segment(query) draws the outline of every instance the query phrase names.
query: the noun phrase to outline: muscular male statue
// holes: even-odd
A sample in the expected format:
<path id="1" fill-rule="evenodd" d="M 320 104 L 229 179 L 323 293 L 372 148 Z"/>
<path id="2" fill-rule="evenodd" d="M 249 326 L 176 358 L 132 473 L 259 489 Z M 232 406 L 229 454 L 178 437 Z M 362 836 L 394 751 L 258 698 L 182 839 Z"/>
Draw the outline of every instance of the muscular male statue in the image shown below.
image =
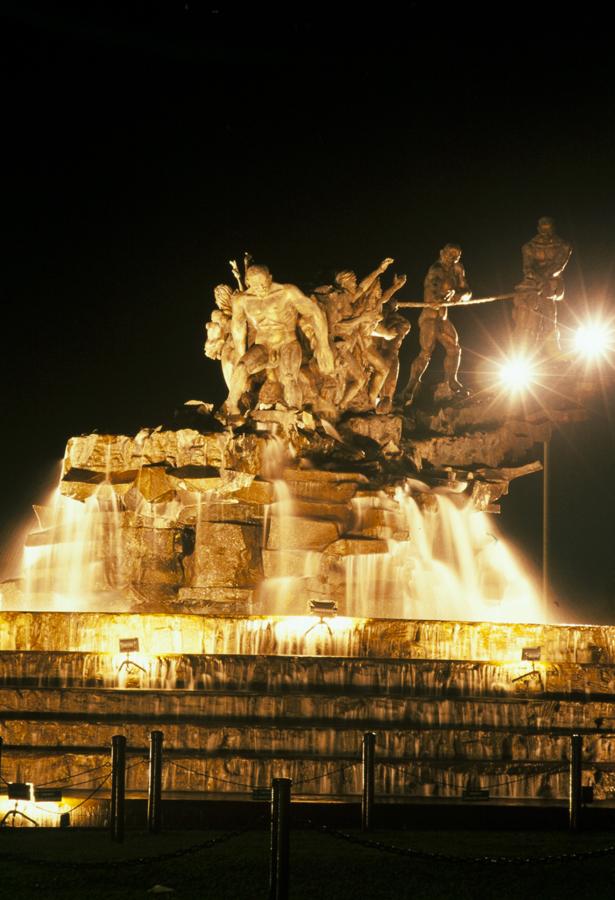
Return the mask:
<path id="1" fill-rule="evenodd" d="M 441 303 L 467 302 L 471 296 L 461 258 L 461 248 L 456 244 L 449 243 L 440 251 L 439 258 L 428 270 L 424 283 L 424 302 L 429 305 L 423 309 L 419 318 L 419 332 L 420 352 L 411 365 L 409 381 L 403 393 L 404 402 L 407 407 L 414 401 L 422 379 L 431 359 L 437 343 L 441 344 L 445 351 L 444 369 L 448 385 L 453 393 L 463 392 L 463 387 L 457 378 L 461 355 L 457 331 L 448 318 L 448 308 Z"/>
<path id="2" fill-rule="evenodd" d="M 572 253 L 572 247 L 556 234 L 553 219 L 544 216 L 538 220 L 538 233 L 522 247 L 523 281 L 515 287 L 514 312 L 516 342 L 528 345 L 531 350 L 539 349 L 550 355 L 558 355 L 560 351 L 559 332 L 557 321 L 557 303 L 563 299 L 564 293 L 563 273 Z"/>
<path id="3" fill-rule="evenodd" d="M 238 362 L 233 371 L 226 409 L 230 415 L 240 415 L 239 402 L 255 374 L 266 371 L 268 378 L 277 378 L 285 405 L 291 409 L 301 409 L 303 397 L 299 382 L 299 374 L 302 363 L 302 349 L 296 329 L 305 326 L 318 366 L 323 373 L 332 373 L 334 366 L 333 355 L 329 344 L 326 316 L 315 301 L 308 298 L 295 285 L 274 283 L 267 266 L 250 265 L 245 273 L 246 290 L 233 296 L 231 331 Z M 253 332 L 253 344 L 247 349 L 248 326 Z"/>

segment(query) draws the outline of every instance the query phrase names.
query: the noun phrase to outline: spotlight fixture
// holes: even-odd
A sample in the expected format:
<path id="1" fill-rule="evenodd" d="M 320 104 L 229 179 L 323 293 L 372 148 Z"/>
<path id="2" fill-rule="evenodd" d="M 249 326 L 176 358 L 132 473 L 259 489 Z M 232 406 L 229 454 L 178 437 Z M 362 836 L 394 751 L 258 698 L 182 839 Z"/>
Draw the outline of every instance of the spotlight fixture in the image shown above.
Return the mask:
<path id="1" fill-rule="evenodd" d="M 500 364 L 499 371 L 499 380 L 510 392 L 519 392 L 525 389 L 533 382 L 534 370 L 533 364 L 526 358 L 522 356 L 512 357 Z"/>
<path id="2" fill-rule="evenodd" d="M 606 324 L 599 321 L 590 321 L 579 326 L 574 337 L 574 345 L 577 352 L 587 360 L 594 360 L 603 355 L 613 346 L 613 336 L 612 332 Z"/>
<path id="3" fill-rule="evenodd" d="M 33 785 L 30 783 L 16 782 L 7 784 L 8 795 L 8 799 L 12 800 L 27 801 L 31 801 L 32 797 L 32 791 Z"/>

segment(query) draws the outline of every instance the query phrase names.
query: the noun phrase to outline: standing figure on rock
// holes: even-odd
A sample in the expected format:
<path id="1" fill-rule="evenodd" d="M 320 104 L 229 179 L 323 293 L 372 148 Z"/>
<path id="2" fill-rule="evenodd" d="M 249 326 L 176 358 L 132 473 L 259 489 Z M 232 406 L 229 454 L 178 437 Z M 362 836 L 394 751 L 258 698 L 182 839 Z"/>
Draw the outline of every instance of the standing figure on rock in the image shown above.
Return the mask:
<path id="1" fill-rule="evenodd" d="M 515 287 L 514 307 L 515 339 L 516 347 L 553 357 L 559 355 L 561 351 L 557 321 L 557 303 L 564 298 L 564 284 L 562 275 L 572 253 L 572 247 L 556 234 L 553 219 L 543 216 L 538 222 L 538 233 L 522 247 L 523 281 Z"/>
<path id="2" fill-rule="evenodd" d="M 411 323 L 398 311 L 397 302 L 392 296 L 384 302 L 384 317 L 379 327 L 388 332 L 389 336 L 379 339 L 380 352 L 387 362 L 388 369 L 387 376 L 380 390 L 380 398 L 377 409 L 377 413 L 391 413 L 393 406 L 393 401 L 399 375 L 399 355 L 402 343 L 411 329 Z M 394 280 L 394 293 L 406 283 L 406 276 L 401 276 Z"/>
<path id="3" fill-rule="evenodd" d="M 265 371 L 272 395 L 264 402 L 273 402 L 277 390 L 288 409 L 300 409 L 304 402 L 299 380 L 303 354 L 297 331 L 305 323 L 317 364 L 324 374 L 331 373 L 334 368 L 333 355 L 329 343 L 326 317 L 316 302 L 308 298 L 295 285 L 274 283 L 267 266 L 250 265 L 246 273 L 246 290 L 235 295 L 233 300 L 231 326 L 232 337 L 238 361 L 233 371 L 226 409 L 231 416 L 240 416 L 239 400 L 250 387 L 252 377 Z M 253 344 L 247 349 L 248 327 L 253 329 Z"/>
<path id="4" fill-rule="evenodd" d="M 214 289 L 215 304 L 218 308 L 212 312 L 210 321 L 206 325 L 206 341 L 204 347 L 205 355 L 212 359 L 217 359 L 221 361 L 223 375 L 228 388 L 230 388 L 233 370 L 236 362 L 236 354 L 231 332 L 232 307 L 234 293 L 232 288 L 226 284 L 219 284 Z"/>
<path id="5" fill-rule="evenodd" d="M 430 362 L 437 343 L 441 344 L 445 351 L 444 371 L 449 388 L 453 394 L 462 393 L 464 389 L 457 377 L 461 356 L 461 350 L 456 329 L 448 318 L 448 308 L 441 304 L 450 303 L 467 302 L 472 296 L 467 283 L 464 267 L 461 263 L 461 247 L 457 244 L 449 243 L 440 251 L 439 258 L 428 270 L 424 283 L 424 301 L 426 305 L 419 318 L 419 332 L 420 352 L 411 365 L 409 380 L 403 394 L 404 403 L 408 407 L 414 401 L 424 374 Z"/>

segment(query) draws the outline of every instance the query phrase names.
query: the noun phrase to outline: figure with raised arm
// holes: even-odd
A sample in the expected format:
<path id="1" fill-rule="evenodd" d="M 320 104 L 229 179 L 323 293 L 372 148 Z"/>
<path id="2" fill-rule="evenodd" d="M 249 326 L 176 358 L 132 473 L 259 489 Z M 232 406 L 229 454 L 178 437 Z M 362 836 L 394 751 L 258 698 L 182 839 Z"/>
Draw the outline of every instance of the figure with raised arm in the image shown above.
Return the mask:
<path id="1" fill-rule="evenodd" d="M 375 349 L 371 336 L 383 316 L 373 311 L 379 300 L 374 295 L 382 296 L 379 278 L 393 262 L 393 258 L 385 258 L 375 270 L 358 283 L 356 274 L 349 269 L 336 272 L 334 285 L 317 295 L 325 307 L 336 358 L 336 373 L 338 380 L 337 402 L 341 411 L 347 410 L 358 395 L 367 388 L 373 371 L 379 383 L 369 386 L 369 401 L 372 406 L 376 405 L 380 388 L 390 369 Z"/>
<path id="2" fill-rule="evenodd" d="M 408 406 L 412 404 L 420 386 L 422 378 L 430 362 L 437 343 L 443 346 L 445 353 L 444 371 L 449 388 L 453 394 L 463 393 L 464 389 L 457 377 L 461 356 L 461 351 L 457 331 L 448 317 L 448 309 L 445 303 L 462 303 L 468 301 L 472 296 L 467 283 L 465 271 L 461 261 L 462 250 L 458 244 L 448 243 L 441 249 L 438 260 L 429 268 L 424 283 L 424 302 L 428 305 L 422 310 L 419 320 L 419 332 L 420 352 L 411 365 L 409 381 L 403 393 L 404 404 Z"/>

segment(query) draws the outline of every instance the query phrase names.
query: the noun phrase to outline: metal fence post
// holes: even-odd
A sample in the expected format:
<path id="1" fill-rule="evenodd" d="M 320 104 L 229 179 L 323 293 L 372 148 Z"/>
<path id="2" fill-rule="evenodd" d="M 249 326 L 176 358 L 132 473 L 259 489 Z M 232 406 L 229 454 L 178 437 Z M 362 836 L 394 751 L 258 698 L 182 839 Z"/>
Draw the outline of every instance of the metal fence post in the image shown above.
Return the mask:
<path id="1" fill-rule="evenodd" d="M 162 761 L 163 731 L 151 731 L 150 736 L 148 798 L 147 820 L 149 833 L 156 834 L 160 832 L 162 820 L 161 811 L 162 776 Z"/>
<path id="2" fill-rule="evenodd" d="M 125 809 L 125 784 L 126 762 L 126 738 L 122 735 L 113 735 L 112 740 L 112 751 L 111 755 L 112 773 L 111 798 L 111 820 L 110 827 L 112 840 L 122 843 L 124 839 Z"/>
<path id="3" fill-rule="evenodd" d="M 362 793 L 361 822 L 361 827 L 362 831 L 370 831 L 373 826 L 373 812 L 375 785 L 375 750 L 376 734 L 373 732 L 366 732 L 363 737 L 362 750 L 362 778 L 363 782 Z"/>
<path id="4" fill-rule="evenodd" d="M 569 779 L 569 827 L 570 831 L 578 831 L 581 827 L 581 808 L 582 786 L 582 736 L 574 733 L 571 737 L 570 770 Z"/>
<path id="5" fill-rule="evenodd" d="M 270 865 L 270 887 L 269 900 L 287 900 L 289 885 L 289 858 L 290 826 L 291 778 L 275 778 L 272 783 L 271 810 L 271 842 Z"/>

